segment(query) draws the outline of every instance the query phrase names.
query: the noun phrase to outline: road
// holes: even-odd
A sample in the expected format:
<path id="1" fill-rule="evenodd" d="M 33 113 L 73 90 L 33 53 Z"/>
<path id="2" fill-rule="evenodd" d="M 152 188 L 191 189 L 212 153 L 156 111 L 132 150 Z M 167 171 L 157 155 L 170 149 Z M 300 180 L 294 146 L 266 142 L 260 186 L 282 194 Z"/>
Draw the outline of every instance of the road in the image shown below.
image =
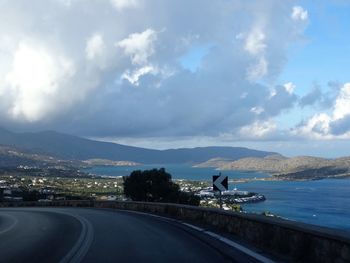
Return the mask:
<path id="1" fill-rule="evenodd" d="M 0 213 L 0 262 L 125 262 L 259 262 L 259 261 L 211 237 L 183 224 L 162 218 L 139 213 L 116 210 L 107 210 L 87 208 L 1 208 Z"/>

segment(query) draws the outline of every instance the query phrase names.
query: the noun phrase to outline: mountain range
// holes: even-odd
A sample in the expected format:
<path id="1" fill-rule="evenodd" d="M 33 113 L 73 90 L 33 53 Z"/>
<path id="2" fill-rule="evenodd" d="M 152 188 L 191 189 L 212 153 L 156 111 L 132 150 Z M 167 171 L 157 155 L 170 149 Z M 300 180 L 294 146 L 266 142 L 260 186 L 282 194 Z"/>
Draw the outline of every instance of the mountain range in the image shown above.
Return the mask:
<path id="1" fill-rule="evenodd" d="M 204 162 L 213 158 L 225 158 L 231 160 L 236 160 L 247 157 L 264 157 L 275 153 L 265 151 L 261 151 L 240 147 L 208 147 L 186 148 L 162 150 L 150 149 L 136 147 L 107 142 L 103 142 L 66 134 L 60 133 L 54 131 L 32 132 L 17 133 L 0 128 L 0 145 L 12 147 L 31 153 L 46 155 L 67 160 L 76 160 L 103 159 L 117 161 L 127 161 L 148 164 L 185 163 L 194 164 Z"/>
<path id="2" fill-rule="evenodd" d="M 103 142 L 52 131 L 16 133 L 0 128 L 0 167 L 34 166 L 39 167 L 79 167 L 99 165 L 125 165 L 148 164 L 190 164 L 196 167 L 212 167 L 222 170 L 264 171 L 272 174 L 276 178 L 290 180 L 306 180 L 350 176 L 350 157 L 345 157 L 334 159 L 330 159 L 307 156 L 300 156 L 289 158 L 273 152 L 261 151 L 240 147 L 204 147 L 161 150 L 141 148 L 108 142 Z"/>

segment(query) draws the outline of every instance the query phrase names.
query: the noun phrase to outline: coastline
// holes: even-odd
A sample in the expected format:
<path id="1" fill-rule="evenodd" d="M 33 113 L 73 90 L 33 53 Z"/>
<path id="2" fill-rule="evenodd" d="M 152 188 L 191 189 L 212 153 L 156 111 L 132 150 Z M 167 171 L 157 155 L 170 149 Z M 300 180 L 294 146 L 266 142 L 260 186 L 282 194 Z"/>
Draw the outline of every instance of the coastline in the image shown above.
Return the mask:
<path id="1" fill-rule="evenodd" d="M 165 164 L 159 165 L 160 164 L 148 165 L 137 164 L 133 165 L 92 165 L 81 170 L 90 174 L 102 176 L 106 178 L 112 178 L 126 176 L 130 174 L 134 170 L 155 168 L 158 167 L 165 167 L 168 172 L 172 175 L 172 179 L 181 180 L 185 180 L 206 181 L 211 180 L 211 176 L 213 175 L 213 171 L 221 171 L 229 175 L 229 182 L 234 183 L 244 183 L 264 181 L 274 182 L 283 181 L 311 181 L 329 179 L 343 179 L 350 178 L 350 173 L 332 174 L 316 174 L 311 171 L 307 170 L 294 173 L 279 173 L 275 171 L 253 170 L 231 169 L 221 169 L 213 167 L 200 167 L 188 165 L 175 165 L 173 164 L 169 165 Z M 191 174 L 187 169 L 192 169 L 197 172 Z M 232 174 L 238 174 L 239 178 L 232 178 Z M 114 174 L 110 174 L 109 168 L 116 171 Z M 207 177 L 203 178 L 203 173 L 207 173 Z"/>
<path id="2" fill-rule="evenodd" d="M 262 202 L 242 204 L 242 208 L 244 212 L 261 214 L 267 211 L 274 215 L 276 215 L 296 221 L 337 228 L 349 231 L 350 225 L 348 221 L 350 208 L 348 201 L 350 197 L 349 189 L 350 185 L 350 174 L 345 174 L 337 175 L 330 177 L 311 179 L 304 179 L 278 178 L 275 174 L 262 171 L 256 171 L 226 170 L 223 173 L 229 176 L 230 187 L 237 187 L 238 189 L 261 194 L 266 197 L 266 201 Z M 217 174 L 217 170 L 206 168 L 194 168 L 189 165 L 160 165 L 153 166 L 151 165 L 136 167 L 111 167 L 111 173 L 104 169 L 100 169 L 93 172 L 96 174 L 102 173 L 111 180 L 117 176 L 127 175 L 134 169 L 148 169 L 164 166 L 168 172 L 172 175 L 172 179 L 179 182 L 183 188 L 198 188 L 210 187 L 212 183 L 212 175 Z M 188 181 L 193 182 L 188 185 Z"/>

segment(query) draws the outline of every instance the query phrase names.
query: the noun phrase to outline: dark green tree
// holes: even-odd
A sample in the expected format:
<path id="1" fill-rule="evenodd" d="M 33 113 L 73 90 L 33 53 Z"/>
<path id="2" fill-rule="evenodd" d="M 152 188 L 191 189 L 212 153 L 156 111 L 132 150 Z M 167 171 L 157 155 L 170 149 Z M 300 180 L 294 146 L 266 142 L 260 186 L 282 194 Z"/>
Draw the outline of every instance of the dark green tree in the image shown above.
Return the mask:
<path id="1" fill-rule="evenodd" d="M 19 195 L 23 197 L 23 201 L 37 201 L 42 198 L 44 197 L 36 190 L 31 190 L 31 191 L 27 189 L 23 188 L 20 190 L 22 190 L 21 194 Z"/>
<path id="2" fill-rule="evenodd" d="M 159 169 L 145 170 L 144 171 L 138 170 L 132 172 L 130 176 L 124 177 L 124 193 L 126 197 L 130 198 L 134 201 L 159 202 L 166 202 L 199 205 L 199 199 L 192 194 L 186 193 L 181 192 L 178 185 L 171 181 L 171 175 L 166 172 L 164 168 Z"/>

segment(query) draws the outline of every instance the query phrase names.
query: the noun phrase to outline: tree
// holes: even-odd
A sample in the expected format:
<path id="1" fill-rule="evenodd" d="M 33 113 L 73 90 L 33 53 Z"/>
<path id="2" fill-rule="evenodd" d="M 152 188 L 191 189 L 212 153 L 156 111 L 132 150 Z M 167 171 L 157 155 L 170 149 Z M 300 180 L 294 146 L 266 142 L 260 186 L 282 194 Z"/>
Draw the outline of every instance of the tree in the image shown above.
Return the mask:
<path id="1" fill-rule="evenodd" d="M 186 193 L 181 192 L 178 185 L 171 181 L 171 175 L 166 172 L 164 168 L 159 169 L 145 170 L 144 171 L 138 170 L 132 172 L 130 176 L 124 177 L 124 193 L 126 197 L 130 198 L 134 201 L 159 202 L 166 202 L 199 205 L 199 199 L 192 194 Z"/>

